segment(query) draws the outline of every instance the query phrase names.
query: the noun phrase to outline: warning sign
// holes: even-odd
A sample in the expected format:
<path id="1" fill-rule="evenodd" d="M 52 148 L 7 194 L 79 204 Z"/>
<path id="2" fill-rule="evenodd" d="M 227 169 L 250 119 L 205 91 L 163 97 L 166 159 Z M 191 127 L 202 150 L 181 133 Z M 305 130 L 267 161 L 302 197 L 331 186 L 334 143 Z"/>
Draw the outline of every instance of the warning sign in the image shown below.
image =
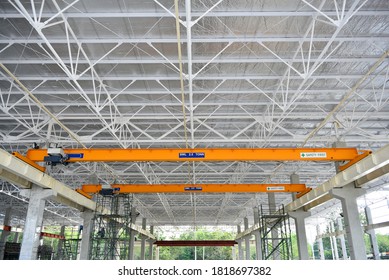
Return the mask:
<path id="1" fill-rule="evenodd" d="M 267 191 L 284 191 L 285 189 L 285 187 L 283 186 L 268 186 L 267 189 Z"/>
<path id="2" fill-rule="evenodd" d="M 327 153 L 325 152 L 302 152 L 301 154 L 300 152 L 300 157 L 303 158 L 327 158 Z"/>

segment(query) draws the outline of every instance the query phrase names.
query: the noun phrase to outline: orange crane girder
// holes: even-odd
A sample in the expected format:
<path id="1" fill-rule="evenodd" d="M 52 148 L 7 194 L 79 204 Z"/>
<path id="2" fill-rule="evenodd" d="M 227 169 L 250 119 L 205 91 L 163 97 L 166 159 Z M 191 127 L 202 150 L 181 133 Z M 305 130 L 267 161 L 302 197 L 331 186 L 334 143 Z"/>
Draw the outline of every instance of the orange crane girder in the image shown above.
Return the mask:
<path id="1" fill-rule="evenodd" d="M 111 187 L 114 193 L 184 193 L 188 192 L 209 193 L 240 193 L 277 192 L 305 192 L 310 189 L 304 184 L 197 184 L 193 185 L 181 184 L 163 184 L 157 185 L 135 184 L 113 184 Z M 82 185 L 81 191 L 88 194 L 99 193 L 102 189 L 102 185 Z"/>
<path id="2" fill-rule="evenodd" d="M 154 161 L 158 162 L 165 161 L 350 161 L 358 157 L 360 152 L 355 148 L 259 148 L 239 148 L 235 149 L 225 148 L 199 148 L 197 149 L 64 149 L 64 153 L 70 158 L 65 161 L 67 162 L 123 162 Z M 43 162 L 48 153 L 46 149 L 32 149 L 27 152 L 26 157 L 34 162 Z"/>

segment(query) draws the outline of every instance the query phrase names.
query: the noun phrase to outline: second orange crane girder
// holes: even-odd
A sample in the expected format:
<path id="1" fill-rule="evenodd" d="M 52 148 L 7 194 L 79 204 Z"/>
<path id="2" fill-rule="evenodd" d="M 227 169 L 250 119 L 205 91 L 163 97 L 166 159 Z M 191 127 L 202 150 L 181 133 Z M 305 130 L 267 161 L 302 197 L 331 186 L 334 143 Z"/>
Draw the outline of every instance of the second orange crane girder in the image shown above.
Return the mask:
<path id="1" fill-rule="evenodd" d="M 181 184 L 162 184 L 158 185 L 134 184 L 113 184 L 111 187 L 114 193 L 184 193 L 188 192 L 211 193 L 240 193 L 277 192 L 304 192 L 311 189 L 304 184 L 197 184 L 193 185 Z M 101 185 L 82 185 L 81 191 L 88 194 L 98 193 L 103 189 Z"/>

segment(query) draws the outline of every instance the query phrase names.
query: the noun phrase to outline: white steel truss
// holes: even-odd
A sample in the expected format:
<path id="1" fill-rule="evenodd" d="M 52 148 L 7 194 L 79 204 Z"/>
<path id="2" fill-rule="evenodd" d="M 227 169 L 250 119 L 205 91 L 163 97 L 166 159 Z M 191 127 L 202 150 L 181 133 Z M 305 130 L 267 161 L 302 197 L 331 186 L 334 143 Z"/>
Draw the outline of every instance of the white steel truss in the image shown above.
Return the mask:
<path id="1" fill-rule="evenodd" d="M 377 150 L 389 142 L 389 57 L 389 2 L 384 0 L 359 0 L 225 1 L 221 0 L 177 1 L 177 8 L 174 0 L 129 1 L 63 0 L 30 1 L 10 0 L 0 2 L 0 62 L 9 72 L 0 69 L 0 147 L 8 151 L 23 153 L 35 144 L 41 146 L 134 148 L 233 147 L 327 147 L 340 140 L 353 147 Z M 115 182 L 147 184 L 208 183 L 289 183 L 291 174 L 298 174 L 302 183 L 314 188 L 335 175 L 335 167 L 331 163 L 259 162 L 149 163 L 92 163 L 57 166 L 49 169 L 50 175 L 73 188 L 89 182 L 91 174 L 96 174 L 100 183 L 107 184 Z M 252 216 L 251 209 L 259 203 L 268 203 L 266 194 L 195 194 L 143 194 L 135 196 L 138 211 L 154 225 L 237 225 L 247 215 Z M 54 203 L 49 204 L 56 214 L 49 219 L 67 219 L 79 222 L 78 212 Z M 0 202 L 18 194 L 18 189 L 3 181 Z M 287 194 L 277 194 L 277 203 L 288 203 L 292 198 Z M 180 31 L 178 39 L 176 21 L 177 14 Z M 182 51 L 181 58 L 178 54 L 178 40 Z"/>

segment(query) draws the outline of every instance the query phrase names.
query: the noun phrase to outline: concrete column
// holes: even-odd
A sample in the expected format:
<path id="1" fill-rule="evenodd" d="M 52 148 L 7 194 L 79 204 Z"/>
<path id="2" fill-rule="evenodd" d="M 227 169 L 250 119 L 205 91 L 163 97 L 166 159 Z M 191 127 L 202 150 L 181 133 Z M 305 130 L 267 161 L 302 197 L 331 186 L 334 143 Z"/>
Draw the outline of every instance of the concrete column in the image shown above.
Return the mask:
<path id="1" fill-rule="evenodd" d="M 62 260 L 63 258 L 63 247 L 64 241 L 63 239 L 59 239 L 58 241 L 57 254 L 57 258 L 58 260 Z M 60 231 L 60 235 L 64 236 L 65 234 L 65 230 L 66 226 L 64 225 L 62 225 Z"/>
<path id="2" fill-rule="evenodd" d="M 300 260 L 308 260 L 309 258 L 307 237 L 305 223 L 305 219 L 311 215 L 310 212 L 306 212 L 302 210 L 296 210 L 298 211 L 288 213 L 290 214 L 288 215 L 293 218 L 295 222 L 298 249 L 299 257 Z"/>
<path id="3" fill-rule="evenodd" d="M 141 254 L 140 258 L 141 260 L 145 260 L 146 244 L 146 239 L 148 238 L 142 235 L 141 240 Z M 145 230 L 146 230 L 146 218 L 142 218 L 142 229 Z"/>
<path id="4" fill-rule="evenodd" d="M 89 177 L 88 179 L 89 179 L 90 184 L 95 184 L 95 185 L 99 184 L 99 179 L 96 173 L 92 173 Z"/>
<path id="5" fill-rule="evenodd" d="M 298 251 L 300 260 L 307 260 L 309 259 L 308 248 L 308 244 L 305 225 L 305 219 L 311 215 L 310 212 L 308 212 L 301 210 L 296 210 L 298 211 L 288 213 L 290 217 L 294 219 L 295 223 L 297 239 Z M 296 174 L 292 174 L 290 178 L 291 183 L 294 184 L 299 184 L 300 182 L 299 176 Z"/>
<path id="6" fill-rule="evenodd" d="M 276 206 L 277 208 L 275 197 L 275 193 L 273 192 L 269 192 L 268 195 L 268 204 L 270 212 L 270 213 L 274 213 L 277 209 Z"/>
<path id="7" fill-rule="evenodd" d="M 244 259 L 243 252 L 242 243 L 242 239 L 238 239 L 240 240 L 237 240 L 238 244 L 238 258 L 239 260 L 243 260 Z M 239 225 L 237 225 L 237 228 L 238 234 L 241 233 L 241 226 Z"/>
<path id="8" fill-rule="evenodd" d="M 29 197 L 29 201 L 25 225 L 24 224 L 23 240 L 21 246 L 19 260 L 33 260 L 37 259 L 37 252 L 39 244 L 41 230 L 42 228 L 44 210 L 45 204 L 45 200 L 50 197 L 55 195 L 55 191 L 44 189 L 36 185 L 32 185 L 31 189 L 27 190 L 23 190 L 19 193 L 24 196 Z"/>
<path id="9" fill-rule="evenodd" d="M 365 190 L 355 188 L 353 183 L 352 183 L 340 189 L 333 189 L 331 192 L 333 196 L 341 201 L 345 225 L 347 239 L 349 247 L 350 254 L 351 260 L 366 260 L 366 252 L 364 240 L 364 234 L 359 217 L 358 205 L 356 201 L 358 197 L 365 194 Z"/>
<path id="10" fill-rule="evenodd" d="M 316 258 L 314 248 L 314 243 L 312 243 L 311 246 L 312 255 L 312 259 L 315 260 Z"/>
<path id="11" fill-rule="evenodd" d="M 154 259 L 159 260 L 159 251 L 160 247 L 158 245 L 156 248 L 156 258 Z"/>
<path id="12" fill-rule="evenodd" d="M 91 210 L 86 210 L 82 213 L 83 223 L 82 234 L 81 241 L 80 252 L 79 256 L 80 260 L 87 260 L 89 259 L 89 255 L 91 243 L 92 225 L 93 218 L 95 213 Z"/>
<path id="13" fill-rule="evenodd" d="M 340 241 L 342 252 L 342 258 L 345 260 L 349 259 L 348 258 L 346 246 L 344 234 L 340 234 L 338 237 Z M 343 227 L 342 218 L 338 218 L 337 220 L 337 224 L 339 232 L 341 232 L 343 231 Z"/>
<path id="14" fill-rule="evenodd" d="M 377 240 L 376 236 L 375 231 L 374 229 L 371 229 L 366 232 L 368 233 L 372 249 L 373 257 L 376 260 L 380 260 L 380 254 Z M 367 221 L 367 225 L 369 225 L 373 224 L 372 213 L 371 215 L 371 210 L 369 207 L 365 207 L 365 212 Z"/>
<path id="15" fill-rule="evenodd" d="M 339 260 L 338 248 L 337 243 L 337 239 L 335 235 L 333 236 L 330 236 L 331 242 L 332 240 L 333 248 L 333 254 L 334 254 L 333 256 L 335 260 Z M 332 233 L 336 234 L 335 226 L 334 225 L 333 221 L 330 221 L 330 232 L 334 232 Z"/>
<path id="16" fill-rule="evenodd" d="M 232 246 L 232 260 L 236 260 L 236 247 L 234 246 Z"/>
<path id="17" fill-rule="evenodd" d="M 290 176 L 290 180 L 291 184 L 300 184 L 300 179 L 298 174 L 293 174 Z M 296 193 L 292 193 L 292 200 L 295 200 L 297 197 Z"/>
<path id="18" fill-rule="evenodd" d="M 269 212 L 270 210 L 269 214 L 275 213 L 277 209 L 276 206 L 277 208 L 275 197 L 275 193 L 268 193 L 268 198 Z M 278 232 L 278 228 L 276 227 L 275 226 L 271 232 L 272 242 L 273 249 L 274 248 L 276 248 L 279 242 L 278 237 L 279 239 Z M 276 250 L 273 255 L 273 259 L 276 260 L 280 260 L 280 255 Z"/>
<path id="19" fill-rule="evenodd" d="M 257 230 L 253 232 L 255 237 L 256 258 L 256 260 L 262 260 L 262 242 L 260 232 L 261 231 Z M 258 209 L 256 206 L 253 210 L 254 216 L 254 225 L 259 223 L 259 214 Z"/>
<path id="20" fill-rule="evenodd" d="M 18 243 L 19 239 L 19 232 L 14 232 L 13 243 Z"/>
<path id="21" fill-rule="evenodd" d="M 245 254 L 246 260 L 250 260 L 251 259 L 250 252 L 250 238 L 251 236 L 249 235 L 245 237 Z M 246 216 L 244 219 L 244 228 L 246 231 L 249 227 L 248 223 L 248 219 Z"/>
<path id="22" fill-rule="evenodd" d="M 4 259 L 5 247 L 6 242 L 9 235 L 10 235 L 10 231 L 8 230 L 4 230 L 3 228 L 3 230 L 0 237 L 0 260 L 2 260 Z M 4 214 L 5 214 L 3 224 L 5 226 L 10 226 L 11 222 L 11 207 L 7 207 Z"/>
<path id="23" fill-rule="evenodd" d="M 255 240 L 256 256 L 255 260 L 262 260 L 262 245 L 260 233 L 257 229 L 256 231 L 252 232 L 254 233 Z"/>
<path id="24" fill-rule="evenodd" d="M 355 188 L 355 184 L 353 182 L 348 184 L 342 188 L 334 189 L 330 192 L 333 196 L 341 201 L 348 244 L 350 253 L 350 258 L 353 260 L 366 260 L 366 251 L 364 241 L 364 234 L 359 217 L 358 207 L 356 202 L 357 198 L 365 194 L 366 192 L 360 188 Z M 346 147 L 345 142 L 336 142 L 332 147 Z M 336 162 L 335 165 L 337 172 L 339 172 L 339 163 Z"/>
<path id="25" fill-rule="evenodd" d="M 323 241 L 322 238 L 318 238 L 317 240 L 319 249 L 319 253 L 320 257 L 321 260 L 325 260 L 325 256 L 324 251 Z M 320 231 L 320 227 L 321 226 L 317 225 L 317 235 L 319 236 L 321 234 Z"/>
<path id="26" fill-rule="evenodd" d="M 336 259 L 334 249 L 333 239 L 332 236 L 329 236 L 330 244 L 331 248 L 332 260 L 335 260 Z"/>
<path id="27" fill-rule="evenodd" d="M 149 260 L 153 260 L 153 245 L 154 241 L 155 240 L 151 239 L 149 241 Z M 154 227 L 155 226 L 151 225 L 149 230 L 152 235 L 154 232 Z"/>
<path id="28" fill-rule="evenodd" d="M 130 233 L 129 248 L 129 254 L 128 258 L 129 260 L 133 260 L 134 258 L 134 253 L 135 237 L 136 233 L 135 230 L 130 229 Z M 136 208 L 137 207 L 132 207 L 131 212 L 131 223 L 135 224 L 137 215 Z"/>

